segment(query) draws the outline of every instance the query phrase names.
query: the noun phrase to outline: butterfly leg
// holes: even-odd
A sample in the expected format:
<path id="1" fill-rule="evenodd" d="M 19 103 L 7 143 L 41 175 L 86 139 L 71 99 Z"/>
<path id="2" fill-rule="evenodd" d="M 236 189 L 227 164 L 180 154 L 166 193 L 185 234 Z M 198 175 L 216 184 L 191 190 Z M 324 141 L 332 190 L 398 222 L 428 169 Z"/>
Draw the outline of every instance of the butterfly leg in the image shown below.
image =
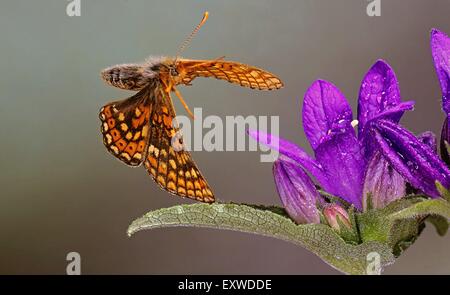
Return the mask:
<path id="1" fill-rule="evenodd" d="M 195 118 L 193 114 L 189 108 L 187 104 L 183 98 L 181 94 L 175 87 L 176 86 L 172 86 L 172 88 L 176 95 L 180 100 L 185 109 L 188 113 L 192 119 L 196 119 Z"/>
<path id="2" fill-rule="evenodd" d="M 174 84 L 171 80 L 167 81 L 162 80 L 162 83 L 165 90 L 165 94 L 166 92 L 169 97 L 171 101 L 172 99 L 170 93 L 172 91 L 174 91 L 176 95 L 180 100 L 183 106 L 189 115 L 192 119 L 196 119 L 195 118 L 193 114 L 189 108 L 187 104 L 183 98 L 181 94 L 176 88 Z"/>

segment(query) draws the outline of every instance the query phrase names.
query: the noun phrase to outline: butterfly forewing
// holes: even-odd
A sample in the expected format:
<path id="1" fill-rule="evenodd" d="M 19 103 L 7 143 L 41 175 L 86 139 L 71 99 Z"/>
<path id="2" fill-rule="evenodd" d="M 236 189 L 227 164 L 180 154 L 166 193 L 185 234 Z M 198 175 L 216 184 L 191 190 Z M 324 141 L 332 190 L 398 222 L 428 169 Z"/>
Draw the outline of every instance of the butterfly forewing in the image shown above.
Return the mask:
<path id="1" fill-rule="evenodd" d="M 110 153 L 128 165 L 133 166 L 139 166 L 145 159 L 148 146 L 150 131 L 149 120 L 153 109 L 154 101 L 152 98 L 150 89 L 146 87 L 135 95 L 125 100 L 111 103 L 103 107 L 100 111 L 99 117 L 102 123 L 101 129 L 103 136 L 103 140 L 104 144 Z"/>
<path id="2" fill-rule="evenodd" d="M 185 60 L 179 60 L 180 67 L 184 69 L 185 73 L 183 80 L 183 84 L 190 84 L 192 80 L 198 77 L 212 77 L 223 80 L 243 86 L 261 90 L 269 90 L 280 89 L 283 85 L 282 81 L 277 77 L 271 73 L 255 67 L 231 61 L 225 61 Z"/>
<path id="3" fill-rule="evenodd" d="M 176 115 L 168 93 L 160 89 L 159 93 L 156 98 L 156 107 L 150 118 L 151 124 L 151 129 L 147 156 L 145 163 L 146 169 L 156 182 L 164 189 L 172 193 L 182 197 L 186 197 L 200 201 L 209 203 L 214 201 L 214 196 L 210 188 L 205 179 L 198 169 L 189 152 L 183 149 L 183 145 L 179 128 L 173 123 Z"/>

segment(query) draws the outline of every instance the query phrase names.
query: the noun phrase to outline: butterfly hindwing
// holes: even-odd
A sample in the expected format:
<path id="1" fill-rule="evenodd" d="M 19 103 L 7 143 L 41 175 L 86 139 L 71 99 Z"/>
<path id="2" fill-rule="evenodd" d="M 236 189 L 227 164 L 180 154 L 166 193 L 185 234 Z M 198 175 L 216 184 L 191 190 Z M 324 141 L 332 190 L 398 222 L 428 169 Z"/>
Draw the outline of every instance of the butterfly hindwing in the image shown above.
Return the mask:
<path id="1" fill-rule="evenodd" d="M 173 126 L 175 116 L 175 112 L 168 94 L 162 90 L 156 96 L 156 107 L 150 119 L 151 123 L 151 129 L 147 156 L 144 164 L 149 173 L 160 187 L 173 194 L 183 197 L 187 197 L 198 201 L 210 203 L 214 201 L 214 196 L 210 188 L 205 179 L 198 169 L 189 152 L 185 150 L 182 141 L 181 135 L 177 126 Z"/>
<path id="2" fill-rule="evenodd" d="M 253 89 L 266 90 L 271 90 L 283 88 L 283 84 L 281 80 L 273 74 L 264 70 L 251 66 L 236 62 L 219 60 L 215 61 L 213 60 L 209 61 L 199 60 L 184 60 L 179 60 L 180 68 L 184 69 L 185 73 L 183 83 L 188 84 L 197 77 L 213 77 L 217 79 L 225 80 L 231 83 L 238 84 L 244 87 L 249 87 Z"/>
<path id="3" fill-rule="evenodd" d="M 154 101 L 151 96 L 151 91 L 147 88 L 145 88 L 135 95 L 122 101 L 114 102 L 104 106 L 100 111 L 99 117 L 102 123 L 101 129 L 103 136 L 103 142 L 109 152 L 126 164 L 132 166 L 139 166 L 144 160 L 146 156 L 150 131 L 149 121 L 153 108 Z"/>

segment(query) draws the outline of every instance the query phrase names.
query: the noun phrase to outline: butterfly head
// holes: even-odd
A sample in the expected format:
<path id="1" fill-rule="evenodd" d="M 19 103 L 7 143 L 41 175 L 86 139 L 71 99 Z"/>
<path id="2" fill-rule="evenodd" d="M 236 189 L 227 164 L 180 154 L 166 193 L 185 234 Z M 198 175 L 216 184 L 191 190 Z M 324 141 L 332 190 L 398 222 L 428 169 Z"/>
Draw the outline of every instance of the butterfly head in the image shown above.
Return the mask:
<path id="1" fill-rule="evenodd" d="M 175 86 L 180 84 L 184 84 L 183 81 L 184 77 L 186 74 L 186 72 L 180 61 L 176 59 L 168 58 L 166 60 L 162 62 L 159 66 L 159 72 L 158 74 L 160 81 L 167 85 L 171 85 Z"/>

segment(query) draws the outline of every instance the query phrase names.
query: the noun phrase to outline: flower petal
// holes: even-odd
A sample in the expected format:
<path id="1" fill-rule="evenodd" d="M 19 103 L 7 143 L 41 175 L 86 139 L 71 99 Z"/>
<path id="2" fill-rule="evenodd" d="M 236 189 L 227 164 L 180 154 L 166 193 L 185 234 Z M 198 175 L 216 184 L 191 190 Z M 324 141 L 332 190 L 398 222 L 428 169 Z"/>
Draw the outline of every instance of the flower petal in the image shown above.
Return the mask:
<path id="1" fill-rule="evenodd" d="M 450 187 L 450 171 L 442 161 L 437 156 L 429 146 L 423 143 L 411 133 L 397 124 L 387 120 L 379 120 L 370 126 L 374 128 L 375 138 L 382 154 L 389 162 L 411 185 L 420 190 L 433 197 L 438 197 L 439 194 L 435 186 L 435 181 L 438 181 L 447 188 Z"/>
<path id="2" fill-rule="evenodd" d="M 414 108 L 415 102 L 413 101 L 404 101 L 406 102 L 401 102 L 395 106 L 393 106 L 374 116 L 373 117 L 370 121 L 372 120 L 383 119 L 387 119 L 396 122 L 397 124 L 400 120 L 405 111 L 413 110 Z"/>
<path id="3" fill-rule="evenodd" d="M 352 111 L 350 106 L 343 95 L 338 88 L 331 83 L 323 80 L 318 80 L 312 84 L 305 94 L 303 105 L 303 110 L 302 114 L 305 133 L 311 145 L 314 150 L 323 142 L 335 133 L 348 132 L 354 132 L 352 125 L 351 127 L 352 115 Z"/>
<path id="4" fill-rule="evenodd" d="M 363 211 L 367 211 L 369 205 L 367 201 L 370 195 L 371 206 L 376 209 L 381 209 L 394 200 L 399 199 L 405 196 L 406 186 L 403 178 L 391 165 L 380 152 L 376 152 L 368 163 L 365 175 L 365 179 L 363 189 Z"/>
<path id="5" fill-rule="evenodd" d="M 394 150 L 393 150 L 391 145 L 389 141 L 388 141 L 382 136 L 378 130 L 374 129 L 372 130 L 374 137 L 374 139 L 377 144 L 377 146 L 384 157 L 391 165 L 397 171 L 414 187 L 421 187 L 422 185 L 418 178 L 417 180 L 414 175 L 411 171 L 409 167 L 404 162 L 404 158 L 400 155 Z"/>
<path id="6" fill-rule="evenodd" d="M 443 107 L 444 111 L 448 114 L 450 113 L 450 103 L 449 99 L 450 87 L 449 83 L 450 71 L 450 39 L 445 33 L 440 31 L 434 28 L 431 33 L 431 49 L 436 71 L 437 73 L 441 88 L 443 97 Z"/>
<path id="7" fill-rule="evenodd" d="M 414 101 L 408 101 L 406 102 L 402 102 L 395 106 L 383 112 L 376 115 L 370 120 L 365 123 L 370 125 L 370 122 L 381 119 L 385 119 L 393 121 L 398 122 L 405 111 L 413 109 L 414 105 Z M 376 149 L 376 147 L 373 141 L 372 135 L 370 134 L 370 130 L 368 131 L 365 129 L 359 129 L 361 130 L 358 135 L 364 149 L 364 154 L 366 159 L 369 160 L 372 158 L 373 154 Z"/>
<path id="8" fill-rule="evenodd" d="M 382 60 L 378 60 L 369 70 L 362 81 L 359 94 L 358 107 L 358 111 L 359 133 L 362 134 L 362 131 L 366 123 L 377 116 L 401 103 L 401 98 L 399 86 L 395 73 L 388 63 Z M 403 112 L 400 112 L 392 119 L 398 122 Z"/>
<path id="9" fill-rule="evenodd" d="M 363 178 L 366 162 L 362 154 L 360 143 L 352 133 L 335 134 L 333 138 L 321 144 L 315 151 L 316 159 L 321 165 L 326 176 L 326 182 L 321 183 L 326 191 L 339 197 L 355 205 L 356 208 L 361 209 L 362 205 L 361 201 Z"/>
<path id="10" fill-rule="evenodd" d="M 436 154 L 437 152 L 437 141 L 436 136 L 433 132 L 429 131 L 424 131 L 426 132 L 421 133 L 417 138 L 422 142 L 432 148 L 432 149 Z"/>
<path id="11" fill-rule="evenodd" d="M 308 155 L 305 151 L 293 143 L 278 137 L 274 135 L 268 134 L 264 132 L 255 130 L 248 130 L 248 134 L 254 139 L 276 151 L 300 165 L 315 177 L 319 183 L 324 182 L 325 176 L 319 163 Z"/>
<path id="12" fill-rule="evenodd" d="M 308 175 L 303 170 L 301 167 L 289 161 L 285 161 L 282 157 L 275 161 L 273 168 L 273 172 L 278 193 L 286 211 L 293 220 L 300 224 L 309 223 L 320 223 L 319 213 L 316 206 L 316 202 L 319 200 L 320 196 L 317 190 Z"/>

